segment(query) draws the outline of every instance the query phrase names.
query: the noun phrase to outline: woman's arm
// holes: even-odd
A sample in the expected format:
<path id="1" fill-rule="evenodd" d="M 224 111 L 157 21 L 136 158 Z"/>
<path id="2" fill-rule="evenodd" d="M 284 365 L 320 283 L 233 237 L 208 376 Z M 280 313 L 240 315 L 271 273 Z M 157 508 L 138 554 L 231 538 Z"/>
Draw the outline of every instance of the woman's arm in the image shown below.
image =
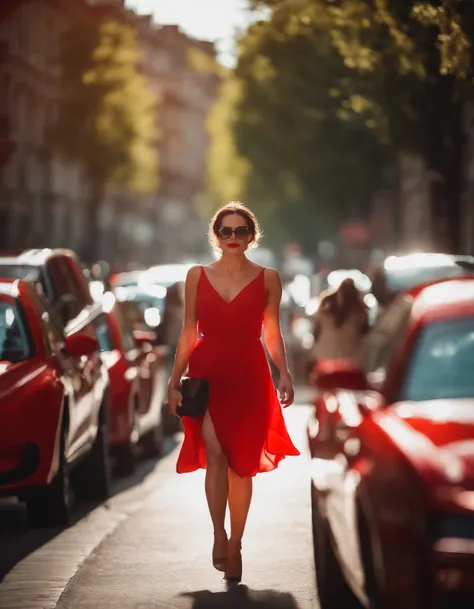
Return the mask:
<path id="1" fill-rule="evenodd" d="M 282 294 L 282 287 L 280 277 L 277 271 L 270 269 L 265 269 L 265 281 L 268 295 L 268 299 L 264 317 L 264 338 L 265 344 L 272 359 L 279 370 L 280 376 L 279 390 L 282 404 L 288 406 L 293 402 L 294 396 L 290 373 L 288 367 L 286 352 L 280 325 L 280 305 Z"/>
<path id="2" fill-rule="evenodd" d="M 201 267 L 197 266 L 191 268 L 188 272 L 185 284 L 185 307 L 183 327 L 179 339 L 174 363 L 169 383 L 169 387 L 173 389 L 177 389 L 181 378 L 187 367 L 189 358 L 194 347 L 198 336 L 197 324 L 196 305 L 197 286 L 201 271 Z"/>

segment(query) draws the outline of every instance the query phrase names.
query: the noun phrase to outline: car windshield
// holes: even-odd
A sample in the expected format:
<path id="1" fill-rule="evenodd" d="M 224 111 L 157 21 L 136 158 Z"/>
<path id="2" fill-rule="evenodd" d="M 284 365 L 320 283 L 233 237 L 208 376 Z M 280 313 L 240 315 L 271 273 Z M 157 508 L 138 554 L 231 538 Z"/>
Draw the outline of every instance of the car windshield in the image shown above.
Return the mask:
<path id="1" fill-rule="evenodd" d="M 422 401 L 440 399 L 469 398 L 474 397 L 474 317 L 464 317 L 447 321 L 433 322 L 421 331 L 411 358 L 400 396 L 401 401 Z"/>
<path id="2" fill-rule="evenodd" d="M 17 302 L 13 299 L 2 298 L 0 301 L 0 361 L 17 362 L 27 359 L 31 356 L 31 350 L 20 309 Z"/>
<path id="3" fill-rule="evenodd" d="M 0 277 L 4 278 L 25 280 L 28 281 L 40 281 L 40 269 L 36 266 L 16 264 L 10 264 L 0 263 Z"/>

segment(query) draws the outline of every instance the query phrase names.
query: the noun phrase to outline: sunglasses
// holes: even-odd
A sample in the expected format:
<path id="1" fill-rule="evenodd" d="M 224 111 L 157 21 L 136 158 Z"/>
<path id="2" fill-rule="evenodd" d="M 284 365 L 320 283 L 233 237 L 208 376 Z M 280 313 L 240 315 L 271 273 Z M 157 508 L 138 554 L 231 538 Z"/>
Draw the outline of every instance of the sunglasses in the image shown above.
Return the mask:
<path id="1" fill-rule="evenodd" d="M 221 239 L 226 240 L 231 238 L 234 233 L 235 237 L 240 240 L 244 240 L 249 236 L 250 232 L 249 228 L 246 226 L 240 226 L 235 229 L 225 226 L 218 229 L 217 233 Z"/>

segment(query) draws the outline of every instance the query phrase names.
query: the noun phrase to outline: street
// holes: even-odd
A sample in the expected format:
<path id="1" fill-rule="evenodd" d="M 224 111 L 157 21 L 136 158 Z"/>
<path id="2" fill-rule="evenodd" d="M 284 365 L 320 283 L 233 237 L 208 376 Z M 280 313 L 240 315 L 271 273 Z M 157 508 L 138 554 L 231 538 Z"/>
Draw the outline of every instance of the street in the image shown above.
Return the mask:
<path id="1" fill-rule="evenodd" d="M 254 486 L 254 496 L 243 544 L 244 571 L 242 585 L 227 591 L 221 574 L 213 569 L 211 563 L 212 530 L 204 495 L 204 471 L 178 476 L 174 470 L 180 440 L 169 440 L 167 455 L 157 463 L 143 462 L 133 477 L 116 481 L 112 498 L 103 506 L 78 506 L 74 523 L 69 529 L 61 531 L 29 530 L 24 522 L 21 507 L 6 501 L 0 512 L 0 608 L 5 609 L 122 609 L 251 609 L 313 609 L 317 607 L 311 535 L 308 460 L 304 430 L 310 407 L 297 404 L 284 413 L 291 435 L 303 455 L 299 458 L 287 458 L 275 472 L 257 476 Z"/>

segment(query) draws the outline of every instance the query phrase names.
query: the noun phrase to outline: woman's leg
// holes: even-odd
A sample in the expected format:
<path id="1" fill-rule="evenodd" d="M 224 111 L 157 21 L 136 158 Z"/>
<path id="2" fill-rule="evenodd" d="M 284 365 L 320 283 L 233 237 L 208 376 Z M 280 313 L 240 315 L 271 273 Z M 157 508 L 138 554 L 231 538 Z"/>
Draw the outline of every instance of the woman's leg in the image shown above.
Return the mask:
<path id="1" fill-rule="evenodd" d="M 230 467 L 228 471 L 229 481 L 229 496 L 228 500 L 229 504 L 231 528 L 231 539 L 239 544 L 243 536 L 252 497 L 252 477 L 239 477 Z"/>
<path id="2" fill-rule="evenodd" d="M 229 540 L 228 547 L 227 560 L 225 572 L 225 579 L 229 582 L 240 582 L 242 577 L 242 565 L 241 542 L 244 532 L 252 496 L 252 477 L 239 477 L 233 470 L 229 468 L 229 504 L 231 527 L 231 536 Z"/>
<path id="3" fill-rule="evenodd" d="M 206 452 L 206 459 L 207 463 L 205 481 L 205 492 L 214 529 L 215 540 L 213 554 L 214 566 L 218 567 L 221 561 L 214 559 L 221 559 L 226 557 L 227 551 L 227 535 L 225 529 L 225 519 L 229 488 L 228 481 L 228 466 L 227 459 L 220 446 L 210 414 L 206 412 L 202 426 L 202 434 Z"/>

